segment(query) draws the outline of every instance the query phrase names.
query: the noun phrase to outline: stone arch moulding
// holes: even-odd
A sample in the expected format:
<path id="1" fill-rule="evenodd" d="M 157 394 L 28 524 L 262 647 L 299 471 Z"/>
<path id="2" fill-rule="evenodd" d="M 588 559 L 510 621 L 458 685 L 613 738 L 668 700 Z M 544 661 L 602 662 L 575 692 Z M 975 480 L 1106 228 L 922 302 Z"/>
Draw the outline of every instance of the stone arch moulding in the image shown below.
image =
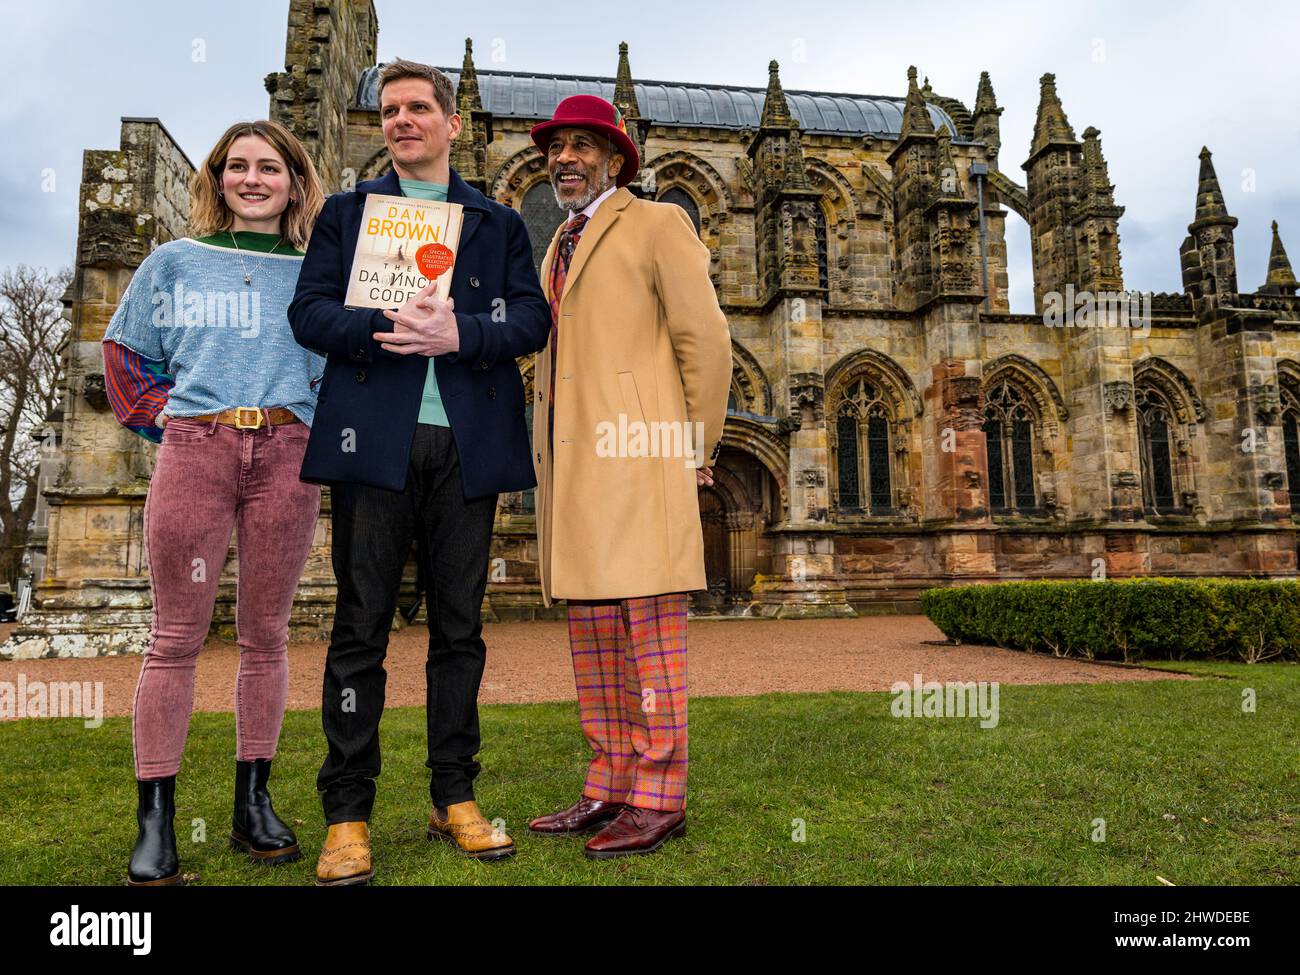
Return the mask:
<path id="1" fill-rule="evenodd" d="M 828 370 L 825 377 L 826 400 L 828 404 L 837 399 L 848 382 L 860 374 L 873 374 L 883 379 L 883 389 L 891 401 L 896 419 L 900 421 L 922 416 L 923 412 L 923 402 L 909 376 L 892 358 L 874 350 L 866 349 L 844 357 Z"/>
<path id="2" fill-rule="evenodd" d="M 819 159 L 808 159 L 805 166 L 806 173 L 813 188 L 820 189 L 831 204 L 832 211 L 837 214 L 837 231 L 842 223 L 847 231 L 839 233 L 841 237 L 851 236 L 857 220 L 863 213 L 861 203 L 851 184 L 839 169 Z"/>
<path id="3" fill-rule="evenodd" d="M 722 497 L 728 514 L 741 512 L 753 514 L 761 511 L 761 502 L 753 498 L 742 480 L 731 471 L 719 466 L 713 466 L 714 490 Z"/>
<path id="4" fill-rule="evenodd" d="M 860 215 L 875 219 L 884 219 L 888 224 L 892 219 L 894 196 L 892 182 L 869 161 L 863 161 L 860 165 L 866 188 L 860 202 L 864 208 Z"/>
<path id="5" fill-rule="evenodd" d="M 518 209 L 525 194 L 538 182 L 547 178 L 546 161 L 540 151 L 532 144 L 515 153 L 503 162 L 492 182 L 490 197 L 503 205 Z"/>
<path id="6" fill-rule="evenodd" d="M 1046 422 L 1063 421 L 1069 418 L 1069 411 L 1058 388 L 1049 375 L 1036 364 L 1023 356 L 1013 353 L 1001 356 L 987 364 L 983 370 L 982 385 L 986 388 L 1009 375 L 1018 381 L 1034 401 L 1040 416 Z"/>
<path id="7" fill-rule="evenodd" d="M 357 183 L 378 178 L 384 175 L 391 166 L 391 159 L 386 146 L 381 146 L 361 167 L 356 178 Z"/>
<path id="8" fill-rule="evenodd" d="M 1022 218 L 1027 224 L 1031 223 L 1027 189 L 1017 184 L 1009 177 L 997 169 L 991 169 L 988 175 L 988 184 L 997 192 L 998 200 Z"/>
<path id="9" fill-rule="evenodd" d="M 762 367 L 755 356 L 733 338 L 732 343 L 732 378 L 734 383 L 739 386 L 743 399 L 740 411 L 761 416 L 773 416 L 773 401 L 771 387 Z"/>
<path id="10" fill-rule="evenodd" d="M 1278 386 L 1289 386 L 1293 393 L 1300 397 L 1300 364 L 1294 359 L 1278 359 Z"/>
<path id="11" fill-rule="evenodd" d="M 716 219 L 721 213 L 734 211 L 736 207 L 735 199 L 726 182 L 712 165 L 701 157 L 684 150 L 675 150 L 659 155 L 644 165 L 655 173 L 655 197 L 670 186 L 679 186 L 688 192 L 700 207 L 702 224 L 706 216 Z"/>
<path id="12" fill-rule="evenodd" d="M 723 447 L 732 448 L 755 458 L 763 465 L 775 480 L 779 489 L 781 510 L 778 514 L 783 519 L 788 506 L 789 488 L 789 471 L 787 446 L 777 435 L 770 425 L 764 424 L 750 418 L 729 414 L 726 420 L 721 441 Z"/>
<path id="13" fill-rule="evenodd" d="M 1157 356 L 1149 356 L 1138 360 L 1133 367 L 1134 385 L 1143 382 L 1153 385 L 1163 393 L 1174 407 L 1180 422 L 1189 425 L 1206 420 L 1206 410 L 1193 385 L 1184 373 L 1171 363 Z M 1282 362 L 1278 363 L 1280 375 L 1282 371 Z"/>
<path id="14" fill-rule="evenodd" d="M 654 184 L 653 196 L 657 198 L 668 189 L 679 188 L 693 199 L 699 212 L 700 222 L 700 238 L 709 250 L 712 264 L 715 270 L 720 259 L 720 233 L 722 224 L 728 220 L 736 205 L 725 182 L 713 166 L 702 158 L 683 150 L 676 150 L 657 157 L 646 164 L 653 174 Z"/>

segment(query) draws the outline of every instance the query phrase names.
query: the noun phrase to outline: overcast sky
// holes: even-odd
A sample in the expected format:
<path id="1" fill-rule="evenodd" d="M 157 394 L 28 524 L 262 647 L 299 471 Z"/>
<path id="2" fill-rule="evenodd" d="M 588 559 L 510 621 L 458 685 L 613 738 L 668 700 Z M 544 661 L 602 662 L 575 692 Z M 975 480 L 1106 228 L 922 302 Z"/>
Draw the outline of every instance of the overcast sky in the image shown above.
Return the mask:
<path id="1" fill-rule="evenodd" d="M 786 88 L 902 96 L 909 64 L 915 63 L 937 91 L 972 106 L 980 70 L 989 70 L 1003 112 L 1001 166 L 1022 185 L 1042 72 L 1051 70 L 1076 135 L 1090 124 L 1099 127 L 1117 202 L 1127 209 L 1120 228 L 1126 286 L 1147 291 L 1181 291 L 1177 251 L 1193 212 L 1200 147 L 1213 150 L 1229 211 L 1241 220 L 1235 236 L 1240 286 L 1251 291 L 1264 281 L 1273 218 L 1300 261 L 1300 66 L 1294 56 L 1300 6 L 1293 3 L 980 3 L 690 3 L 662 0 L 650 4 L 606 5 L 537 3 L 451 4 L 416 0 L 377 0 L 380 61 L 399 55 L 458 66 L 466 35 L 474 38 L 479 69 L 613 75 L 619 41 L 628 41 L 634 76 L 647 79 L 764 86 L 768 59 L 778 58 Z M 48 2 L 9 4 L 0 49 L 7 91 L 0 110 L 0 264 L 66 265 L 73 259 L 82 150 L 118 148 L 121 116 L 159 117 L 195 163 L 230 122 L 268 114 L 264 75 L 283 68 L 288 0 Z M 1032 310 L 1027 227 L 1013 216 L 1009 221 L 1013 311 Z M 53 192 L 42 188 L 52 170 Z"/>

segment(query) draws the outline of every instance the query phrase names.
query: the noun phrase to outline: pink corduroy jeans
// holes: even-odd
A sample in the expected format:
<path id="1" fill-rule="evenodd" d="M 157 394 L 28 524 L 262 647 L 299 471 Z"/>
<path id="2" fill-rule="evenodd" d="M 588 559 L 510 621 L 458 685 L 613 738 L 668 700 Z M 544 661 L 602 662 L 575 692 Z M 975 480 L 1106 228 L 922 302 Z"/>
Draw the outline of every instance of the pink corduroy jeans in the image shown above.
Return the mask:
<path id="1" fill-rule="evenodd" d="M 174 776 L 178 772 L 192 714 L 197 656 L 208 634 L 218 586 L 233 530 L 237 532 L 237 640 L 240 650 L 235 699 L 238 760 L 270 759 L 275 755 L 288 689 L 287 636 L 292 602 L 312 544 L 320 506 L 320 487 L 298 479 L 310 429 L 302 422 L 242 430 L 212 422 L 172 419 L 167 422 L 143 514 L 153 602 L 151 639 L 136 689 L 133 711 L 133 741 L 136 777 L 143 780 Z"/>

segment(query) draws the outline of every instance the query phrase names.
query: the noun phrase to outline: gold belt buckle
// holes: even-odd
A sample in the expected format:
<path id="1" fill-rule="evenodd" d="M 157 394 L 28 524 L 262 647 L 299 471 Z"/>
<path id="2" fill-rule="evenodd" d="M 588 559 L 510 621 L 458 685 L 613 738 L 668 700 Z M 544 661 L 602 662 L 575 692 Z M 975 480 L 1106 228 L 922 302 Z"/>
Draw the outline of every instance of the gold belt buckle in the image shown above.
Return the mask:
<path id="1" fill-rule="evenodd" d="M 258 430 L 263 424 L 264 419 L 260 408 L 242 407 L 236 409 L 235 425 L 237 429 L 247 429 Z M 252 413 L 254 417 L 254 422 L 248 423 L 243 422 L 245 413 Z"/>

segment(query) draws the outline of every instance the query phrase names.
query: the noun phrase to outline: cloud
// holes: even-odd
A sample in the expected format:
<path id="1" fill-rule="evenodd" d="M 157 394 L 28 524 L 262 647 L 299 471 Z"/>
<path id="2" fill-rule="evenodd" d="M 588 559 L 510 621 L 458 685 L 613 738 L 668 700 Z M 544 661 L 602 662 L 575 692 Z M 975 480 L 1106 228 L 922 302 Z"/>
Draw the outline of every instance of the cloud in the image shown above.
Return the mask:
<path id="1" fill-rule="evenodd" d="M 380 60 L 402 55 L 458 66 L 464 37 L 474 37 L 478 68 L 613 75 L 619 41 L 628 40 L 635 77 L 762 87 L 768 59 L 777 58 L 787 88 L 903 95 L 908 64 L 917 64 L 938 92 L 972 104 L 980 70 L 989 70 L 1001 106 L 1002 166 L 1020 184 L 1038 103 L 1038 75 L 1051 70 L 1076 135 L 1089 125 L 1099 127 L 1117 202 L 1127 208 L 1120 224 L 1126 285 L 1140 290 L 1181 291 L 1178 250 L 1194 207 L 1198 151 L 1203 143 L 1214 150 L 1229 210 L 1241 219 L 1236 245 L 1243 288 L 1263 282 L 1273 218 L 1300 248 L 1300 187 L 1292 161 L 1300 147 L 1300 132 L 1289 95 L 1300 88 L 1300 65 L 1290 49 L 1300 18 L 1293 4 L 1152 3 L 1108 2 L 1069 6 L 1008 2 L 991 5 L 824 3 L 797 8 L 772 0 L 708 5 L 672 0 L 626 10 L 611 9 L 578 26 L 551 5 L 510 1 L 492 6 L 428 4 L 425 0 L 377 0 Z M 0 266 L 21 260 L 55 265 L 71 262 L 75 239 L 76 189 L 83 149 L 117 147 L 120 116 L 158 116 L 195 161 L 229 122 L 268 112 L 263 77 L 282 68 L 288 4 L 238 0 L 201 6 L 141 0 L 129 6 L 64 1 L 23 8 L 23 26 L 0 37 L 0 62 L 8 65 L 8 96 L 0 112 L 0 177 L 6 233 L 0 243 Z M 1027 235 L 1008 219 L 1013 309 L 1025 312 L 1033 292 Z M 50 167 L 58 174 L 58 192 L 40 195 L 40 173 Z M 202 41 L 204 60 L 195 61 L 196 41 Z"/>

